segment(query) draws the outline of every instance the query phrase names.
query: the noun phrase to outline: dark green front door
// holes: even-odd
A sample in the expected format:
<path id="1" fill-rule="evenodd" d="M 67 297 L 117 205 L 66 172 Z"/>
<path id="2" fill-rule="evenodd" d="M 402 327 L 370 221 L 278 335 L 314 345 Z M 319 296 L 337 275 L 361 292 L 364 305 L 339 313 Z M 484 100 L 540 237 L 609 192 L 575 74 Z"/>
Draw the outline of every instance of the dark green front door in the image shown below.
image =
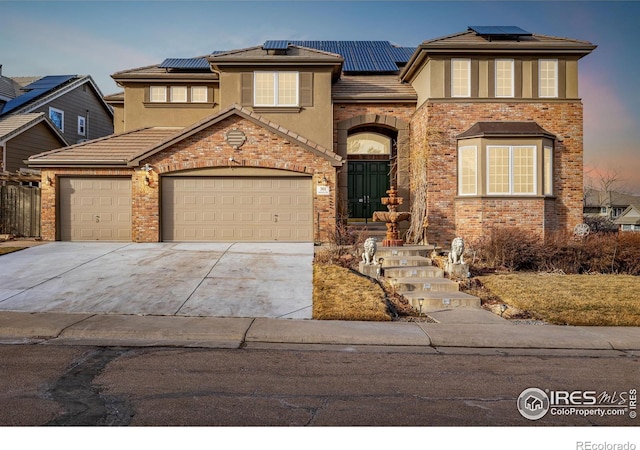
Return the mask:
<path id="1" fill-rule="evenodd" d="M 381 202 L 381 198 L 387 196 L 386 191 L 390 188 L 389 165 L 389 161 L 348 161 L 348 191 L 349 213 L 349 218 L 362 218 L 371 219 L 374 211 L 386 211 L 387 209 Z"/>

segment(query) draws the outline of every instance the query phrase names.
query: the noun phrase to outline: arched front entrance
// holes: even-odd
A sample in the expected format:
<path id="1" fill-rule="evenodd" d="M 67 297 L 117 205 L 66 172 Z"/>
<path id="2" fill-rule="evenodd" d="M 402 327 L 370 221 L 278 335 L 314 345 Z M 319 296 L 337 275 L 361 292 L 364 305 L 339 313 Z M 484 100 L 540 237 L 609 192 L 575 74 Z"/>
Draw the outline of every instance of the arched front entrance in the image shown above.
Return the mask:
<path id="1" fill-rule="evenodd" d="M 339 215 L 341 219 L 362 220 L 371 220 L 374 210 L 386 210 L 379 199 L 386 196 L 386 192 L 393 183 L 398 189 L 399 193 L 404 199 L 404 204 L 399 209 L 405 211 L 409 204 L 409 177 L 408 168 L 409 146 L 409 124 L 398 117 L 378 114 L 364 114 L 337 122 L 337 144 L 338 154 L 348 162 L 338 174 L 339 203 Z"/>
<path id="2" fill-rule="evenodd" d="M 374 127 L 364 127 L 352 131 L 347 138 L 347 145 L 348 175 L 347 180 L 348 190 L 348 211 L 350 219 L 361 219 L 368 220 L 372 218 L 373 212 L 386 209 L 381 202 L 381 198 L 385 196 L 391 184 L 391 178 L 395 179 L 391 163 L 395 153 L 394 143 L 396 135 L 395 131 Z"/>

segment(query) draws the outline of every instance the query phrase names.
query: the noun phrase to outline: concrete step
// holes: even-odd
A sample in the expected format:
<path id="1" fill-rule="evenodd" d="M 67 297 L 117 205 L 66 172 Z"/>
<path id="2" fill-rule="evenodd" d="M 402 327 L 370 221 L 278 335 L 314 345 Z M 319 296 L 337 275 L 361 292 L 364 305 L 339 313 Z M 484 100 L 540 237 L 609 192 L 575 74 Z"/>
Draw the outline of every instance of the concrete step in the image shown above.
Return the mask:
<path id="1" fill-rule="evenodd" d="M 428 258 L 421 256 L 411 256 L 393 255 L 389 255 L 385 257 L 384 256 L 383 267 L 403 267 L 426 266 L 431 266 L 432 262 L 430 258 Z M 376 253 L 376 259 L 381 258 Z"/>
<path id="2" fill-rule="evenodd" d="M 455 292 L 459 291 L 459 285 L 454 281 L 445 278 L 437 277 L 417 277 L 415 278 L 399 278 L 391 279 L 392 284 L 398 292 L 403 294 L 409 292 Z"/>
<path id="3" fill-rule="evenodd" d="M 411 266 L 389 267 L 384 268 L 384 275 L 386 279 L 403 278 L 444 278 L 444 271 L 436 266 L 428 265 L 430 266 Z"/>
<path id="4" fill-rule="evenodd" d="M 403 295 L 416 310 L 420 311 L 420 300 L 422 300 L 422 311 L 439 310 L 444 308 L 448 309 L 455 308 L 481 308 L 481 302 L 479 298 L 462 292 L 431 292 L 425 291 L 423 292 L 408 292 Z"/>
<path id="5" fill-rule="evenodd" d="M 395 278 L 403 276 L 408 277 L 418 276 L 431 277 L 443 276 L 442 270 L 434 268 L 438 270 L 426 269 L 423 268 L 433 268 L 431 259 L 420 256 L 389 256 L 383 258 L 382 266 L 384 269 L 384 276 L 387 277 L 387 270 L 392 270 L 390 276 Z M 372 264 L 368 265 L 361 261 L 359 264 L 359 272 L 371 277 L 377 277 L 378 270 L 380 266 L 376 264 Z M 401 272 L 397 272 L 392 269 L 412 269 L 408 272 L 404 272 L 406 275 L 400 275 Z M 375 260 L 378 261 L 380 257 L 376 253 Z"/>
<path id="6" fill-rule="evenodd" d="M 420 256 L 428 258 L 431 254 L 434 248 L 433 246 L 427 246 L 409 245 L 397 247 L 382 247 L 378 245 L 376 253 L 376 258 L 382 257 L 386 259 L 391 257 L 402 256 L 400 257 L 411 256 Z"/>

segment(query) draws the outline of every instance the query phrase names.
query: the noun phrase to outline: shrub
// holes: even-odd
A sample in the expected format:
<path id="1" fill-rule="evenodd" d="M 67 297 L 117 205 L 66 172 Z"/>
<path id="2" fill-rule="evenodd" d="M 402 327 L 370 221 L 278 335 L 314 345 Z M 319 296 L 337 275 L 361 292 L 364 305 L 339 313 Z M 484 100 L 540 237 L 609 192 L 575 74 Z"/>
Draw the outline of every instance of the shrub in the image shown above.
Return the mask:
<path id="1" fill-rule="evenodd" d="M 339 220 L 336 225 L 335 229 L 328 236 L 328 243 L 320 249 L 316 251 L 315 260 L 316 264 L 337 265 L 346 268 L 356 269 L 359 261 L 360 251 L 368 235 L 366 231 L 353 227 L 349 227 L 345 221 Z"/>
<path id="2" fill-rule="evenodd" d="M 512 271 L 535 270 L 540 263 L 539 259 L 540 255 L 540 236 L 533 234 L 524 232 L 517 228 L 493 228 L 489 235 L 471 243 L 470 250 L 478 260 L 480 267 L 491 269 L 499 269 Z"/>
<path id="3" fill-rule="evenodd" d="M 558 233 L 543 241 L 537 234 L 524 231 L 517 228 L 495 228 L 487 237 L 471 243 L 469 250 L 473 255 L 475 268 L 494 270 L 560 272 L 568 274 L 578 274 L 591 273 L 640 275 L 640 233 L 594 233 L 580 239 L 569 233 Z"/>

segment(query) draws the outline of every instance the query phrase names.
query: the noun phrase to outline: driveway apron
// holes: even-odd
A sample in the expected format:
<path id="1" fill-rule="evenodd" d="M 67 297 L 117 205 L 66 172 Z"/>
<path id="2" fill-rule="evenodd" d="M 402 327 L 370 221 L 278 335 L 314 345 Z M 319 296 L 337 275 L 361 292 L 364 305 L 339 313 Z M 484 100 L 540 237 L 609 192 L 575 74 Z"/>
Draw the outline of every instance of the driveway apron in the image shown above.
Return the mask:
<path id="1" fill-rule="evenodd" d="M 97 313 L 229 317 L 311 318 L 313 243 L 86 243 L 56 242 L 26 249 L 0 257 L 0 311 Z"/>

